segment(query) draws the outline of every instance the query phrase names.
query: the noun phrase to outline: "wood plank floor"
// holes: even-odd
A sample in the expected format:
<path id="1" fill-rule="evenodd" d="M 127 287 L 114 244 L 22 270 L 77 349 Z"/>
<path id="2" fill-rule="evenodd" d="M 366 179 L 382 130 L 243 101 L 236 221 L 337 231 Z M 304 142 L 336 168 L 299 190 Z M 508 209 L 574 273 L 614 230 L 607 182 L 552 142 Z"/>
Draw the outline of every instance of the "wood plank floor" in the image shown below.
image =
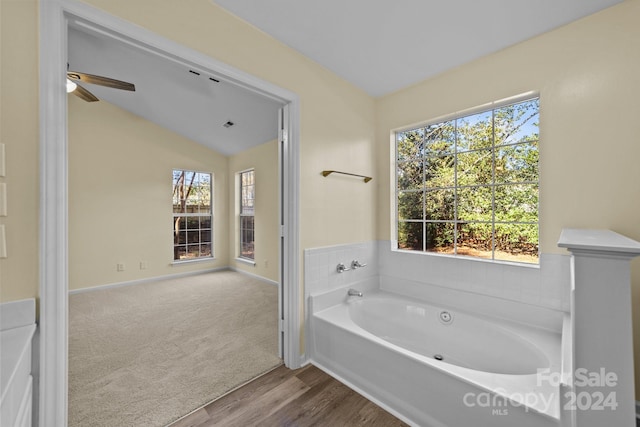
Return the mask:
<path id="1" fill-rule="evenodd" d="M 291 370 L 283 366 L 277 368 L 185 417 L 173 423 L 170 427 L 241 426 L 297 426 L 382 426 L 387 427 L 407 425 L 376 405 L 314 366 L 308 365 L 297 370 Z"/>

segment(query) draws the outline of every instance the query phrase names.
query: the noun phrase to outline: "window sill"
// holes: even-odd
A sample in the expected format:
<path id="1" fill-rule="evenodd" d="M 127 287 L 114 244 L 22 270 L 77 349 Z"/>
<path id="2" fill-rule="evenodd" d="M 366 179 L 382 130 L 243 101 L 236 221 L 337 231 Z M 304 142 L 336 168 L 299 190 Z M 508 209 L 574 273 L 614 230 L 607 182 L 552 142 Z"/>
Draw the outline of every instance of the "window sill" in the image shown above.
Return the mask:
<path id="1" fill-rule="evenodd" d="M 395 252 L 411 254 L 417 254 L 422 256 L 426 256 L 440 258 L 444 258 L 455 259 L 464 261 L 479 262 L 494 264 L 508 265 L 518 267 L 537 269 L 540 269 L 540 262 L 536 263 L 531 263 L 502 260 L 495 260 L 476 257 L 463 255 L 458 255 L 446 254 L 427 252 L 407 250 L 405 249 L 392 248 L 390 251 Z"/>
<path id="2" fill-rule="evenodd" d="M 235 261 L 238 262 L 250 265 L 255 267 L 256 266 L 256 262 L 253 260 L 249 260 L 251 259 L 237 257 L 236 259 L 235 257 Z"/>
<path id="3" fill-rule="evenodd" d="M 170 265 L 172 266 L 176 266 L 195 263 L 211 262 L 217 260 L 213 257 L 205 257 L 207 258 L 202 258 L 183 260 L 176 260 L 172 261 Z"/>

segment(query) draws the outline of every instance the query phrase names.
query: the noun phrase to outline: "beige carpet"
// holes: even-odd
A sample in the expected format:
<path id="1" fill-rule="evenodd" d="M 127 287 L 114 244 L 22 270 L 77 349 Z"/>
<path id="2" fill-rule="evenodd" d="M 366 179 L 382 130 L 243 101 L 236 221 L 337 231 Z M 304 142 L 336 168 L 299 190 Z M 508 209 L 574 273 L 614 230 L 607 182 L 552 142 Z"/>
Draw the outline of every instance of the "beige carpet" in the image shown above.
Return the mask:
<path id="1" fill-rule="evenodd" d="M 277 287 L 236 272 L 223 271 L 214 273 L 70 295 L 69 312 L 69 427 L 102 426 L 164 426 L 241 384 L 281 363 L 277 350 Z"/>

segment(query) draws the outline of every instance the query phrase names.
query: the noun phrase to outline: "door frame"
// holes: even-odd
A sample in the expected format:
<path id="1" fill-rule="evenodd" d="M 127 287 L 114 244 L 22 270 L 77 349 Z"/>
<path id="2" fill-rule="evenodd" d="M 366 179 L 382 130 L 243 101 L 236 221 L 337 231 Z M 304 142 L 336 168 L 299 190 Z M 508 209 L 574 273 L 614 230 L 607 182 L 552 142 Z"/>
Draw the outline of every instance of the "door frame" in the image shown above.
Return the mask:
<path id="1" fill-rule="evenodd" d="M 283 356 L 286 367 L 298 368 L 303 362 L 300 348 L 299 223 L 299 156 L 300 102 L 296 94 L 237 69 L 208 56 L 88 5 L 74 0 L 39 0 L 39 72 L 40 180 L 39 254 L 40 258 L 39 287 L 40 304 L 39 317 L 40 334 L 38 416 L 40 427 L 62 427 L 67 426 L 68 392 L 68 160 L 67 95 L 66 91 L 67 31 L 70 22 L 82 22 L 94 30 L 153 51 L 170 59 L 208 71 L 247 89 L 281 101 L 287 116 L 283 152 L 281 158 L 280 190 L 283 226 L 280 230 L 282 255 L 280 277 L 282 293 L 281 301 L 284 318 L 281 327 L 283 334 Z"/>

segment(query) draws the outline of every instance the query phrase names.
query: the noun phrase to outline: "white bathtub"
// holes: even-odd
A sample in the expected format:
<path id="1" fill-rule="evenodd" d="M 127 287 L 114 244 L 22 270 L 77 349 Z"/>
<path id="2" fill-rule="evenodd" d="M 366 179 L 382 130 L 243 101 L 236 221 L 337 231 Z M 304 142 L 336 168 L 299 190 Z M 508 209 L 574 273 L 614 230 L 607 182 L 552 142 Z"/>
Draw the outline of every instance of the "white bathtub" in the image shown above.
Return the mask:
<path id="1" fill-rule="evenodd" d="M 340 303 L 326 307 L 326 297 L 311 298 L 311 362 L 331 374 L 412 425 L 438 427 L 484 427 L 533 427 L 560 426 L 560 392 L 557 382 L 540 379 L 537 369 L 546 369 L 551 373 L 560 373 L 561 367 L 562 323 L 556 331 L 467 312 L 455 308 L 420 302 L 387 292 L 366 290 L 363 297 L 346 297 L 346 288 Z"/>

